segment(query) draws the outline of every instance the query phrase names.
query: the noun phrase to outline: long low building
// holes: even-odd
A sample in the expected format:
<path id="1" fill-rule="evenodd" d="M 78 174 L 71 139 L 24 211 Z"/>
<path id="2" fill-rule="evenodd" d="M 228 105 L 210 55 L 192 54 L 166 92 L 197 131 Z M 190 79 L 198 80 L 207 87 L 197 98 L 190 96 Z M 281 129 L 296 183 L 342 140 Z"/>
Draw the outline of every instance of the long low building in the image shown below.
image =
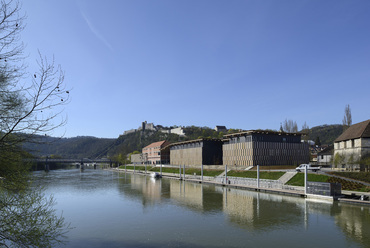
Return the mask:
<path id="1" fill-rule="evenodd" d="M 268 131 L 252 130 L 243 132 L 226 135 L 224 136 L 223 145 L 223 161 L 224 165 L 229 165 L 244 168 L 242 167 L 261 165 L 296 165 L 309 162 L 309 145 L 305 142 L 301 142 L 301 133 L 289 133 L 273 131 Z"/>
<path id="2" fill-rule="evenodd" d="M 196 139 L 198 140 L 193 140 L 175 143 L 169 145 L 170 153 L 170 164 L 174 165 L 199 166 L 203 164 L 204 165 L 222 165 L 222 141 L 218 139 Z"/>

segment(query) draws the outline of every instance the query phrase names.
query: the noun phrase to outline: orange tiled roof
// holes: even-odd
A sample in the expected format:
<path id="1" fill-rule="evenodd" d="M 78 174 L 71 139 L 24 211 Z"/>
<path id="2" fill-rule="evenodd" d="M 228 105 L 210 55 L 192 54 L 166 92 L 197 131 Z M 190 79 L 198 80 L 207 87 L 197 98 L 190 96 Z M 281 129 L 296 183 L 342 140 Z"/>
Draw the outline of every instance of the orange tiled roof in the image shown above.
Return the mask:
<path id="1" fill-rule="evenodd" d="M 156 147 L 160 147 L 165 143 L 167 142 L 168 143 L 165 139 L 164 141 L 161 141 L 152 143 L 149 145 L 143 148 L 143 149 L 147 148 Z"/>

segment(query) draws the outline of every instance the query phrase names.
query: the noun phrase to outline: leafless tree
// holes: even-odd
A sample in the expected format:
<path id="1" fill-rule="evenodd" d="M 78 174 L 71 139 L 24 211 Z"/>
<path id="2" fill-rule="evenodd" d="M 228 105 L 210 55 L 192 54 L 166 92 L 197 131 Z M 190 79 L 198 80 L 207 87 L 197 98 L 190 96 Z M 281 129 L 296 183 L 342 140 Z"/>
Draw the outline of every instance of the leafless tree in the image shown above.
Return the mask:
<path id="1" fill-rule="evenodd" d="M 285 120 L 282 126 L 282 131 L 290 133 L 298 132 L 298 127 L 296 121 L 290 120 L 285 119 Z"/>
<path id="2" fill-rule="evenodd" d="M 309 131 L 309 127 L 306 122 L 307 121 L 305 121 L 302 127 L 302 133 L 304 133 L 303 138 L 303 140 L 307 140 L 308 139 Z"/>
<path id="3" fill-rule="evenodd" d="M 18 145 L 25 140 L 29 140 L 37 134 L 46 134 L 66 122 L 64 118 L 59 119 L 62 109 L 59 107 L 69 101 L 69 91 L 64 88 L 64 72 L 60 66 L 55 66 L 54 59 L 49 61 L 39 53 L 38 66 L 38 71 L 30 73 L 28 77 L 27 68 L 24 63 L 25 59 L 23 54 L 24 46 L 20 39 L 20 33 L 24 28 L 25 15 L 20 15 L 21 11 L 19 2 L 15 0 L 0 0 L 0 176 L 1 180 L 0 185 L 0 247 L 51 247 L 62 242 L 63 236 L 68 227 L 65 223 L 63 218 L 56 215 L 53 206 L 53 199 L 44 196 L 42 189 L 38 189 L 32 184 L 28 168 L 23 160 L 24 152 Z"/>
<path id="4" fill-rule="evenodd" d="M 24 22 L 25 16 L 20 14 L 20 6 L 18 1 L 6 1 L 2 0 L 0 8 L 0 147 L 12 146 L 32 137 L 36 134 L 47 134 L 56 128 L 64 124 L 66 119 L 61 116 L 62 109 L 59 107 L 69 102 L 69 90 L 65 90 L 64 79 L 64 72 L 59 65 L 55 66 L 54 57 L 51 62 L 39 52 L 39 59 L 37 63 L 39 71 L 31 73 L 26 73 L 27 68 L 24 63 L 25 58 L 23 53 L 24 49 L 24 45 L 20 40 L 20 33 L 24 28 Z M 13 135 L 21 133 L 23 135 Z"/>
<path id="5" fill-rule="evenodd" d="M 345 108 L 345 113 L 343 119 L 343 127 L 345 131 L 349 126 L 353 125 L 352 124 L 352 120 L 351 109 L 349 104 L 347 104 Z"/>
<path id="6" fill-rule="evenodd" d="M 302 127 L 302 132 L 308 132 L 309 128 L 309 127 L 305 121 Z"/>

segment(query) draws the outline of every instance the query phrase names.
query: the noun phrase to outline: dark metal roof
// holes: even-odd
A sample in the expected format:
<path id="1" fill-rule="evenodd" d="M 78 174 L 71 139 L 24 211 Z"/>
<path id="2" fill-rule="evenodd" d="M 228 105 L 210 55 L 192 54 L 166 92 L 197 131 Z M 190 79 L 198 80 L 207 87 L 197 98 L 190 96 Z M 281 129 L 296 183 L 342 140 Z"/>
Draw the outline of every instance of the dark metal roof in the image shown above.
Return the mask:
<path id="1" fill-rule="evenodd" d="M 259 134 L 276 135 L 286 135 L 299 136 L 307 134 L 305 133 L 299 133 L 301 132 L 293 133 L 288 133 L 279 131 L 263 130 L 250 130 L 248 131 L 244 131 L 242 132 L 225 135 L 224 134 L 224 138 L 234 137 L 243 136 L 254 134 Z"/>
<path id="2" fill-rule="evenodd" d="M 334 142 L 339 142 L 341 141 L 354 139 L 361 138 L 370 138 L 370 119 L 353 125 L 351 126 L 340 135 Z"/>
<path id="3" fill-rule="evenodd" d="M 200 138 L 202 139 L 191 140 L 179 142 L 170 144 L 167 146 L 172 146 L 184 144 L 193 143 L 205 141 L 221 141 L 220 139 L 204 138 Z"/>
<path id="4" fill-rule="evenodd" d="M 200 142 L 207 141 L 213 141 L 220 142 L 223 140 L 217 139 L 207 138 L 204 138 L 200 139 L 184 141 L 175 143 L 172 143 L 168 145 L 161 149 L 166 149 L 173 146 L 185 144 Z"/>

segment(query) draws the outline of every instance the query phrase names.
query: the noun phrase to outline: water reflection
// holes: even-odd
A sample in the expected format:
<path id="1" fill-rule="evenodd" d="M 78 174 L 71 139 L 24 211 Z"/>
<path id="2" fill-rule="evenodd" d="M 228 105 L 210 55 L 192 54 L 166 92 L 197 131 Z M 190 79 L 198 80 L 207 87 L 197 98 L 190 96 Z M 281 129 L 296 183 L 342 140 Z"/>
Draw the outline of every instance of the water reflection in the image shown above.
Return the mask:
<path id="1" fill-rule="evenodd" d="M 222 194 L 216 191 L 215 190 L 215 186 L 211 185 L 206 185 L 195 183 L 190 183 L 182 181 L 176 180 L 170 180 L 170 195 L 171 199 L 176 201 L 178 205 L 179 204 L 195 211 L 206 213 L 210 214 L 220 212 L 222 211 Z"/>
<path id="2" fill-rule="evenodd" d="M 159 247 L 184 242 L 180 247 L 192 246 L 207 247 L 212 246 L 243 247 L 248 246 L 269 247 L 281 242 L 287 246 L 294 247 L 297 242 L 303 247 L 324 247 L 328 246 L 345 247 L 367 247 L 370 242 L 370 207 L 338 203 L 325 203 L 309 201 L 301 198 L 228 188 L 164 178 L 160 180 L 138 174 L 121 173 L 102 171 L 90 171 L 86 170 L 82 173 L 73 171 L 61 171 L 37 175 L 41 180 L 49 185 L 50 190 L 57 193 L 56 197 L 62 200 L 63 208 L 68 208 L 67 202 L 72 198 L 75 204 L 83 204 L 88 201 L 92 202 L 84 208 L 96 215 L 89 216 L 86 210 L 78 212 L 74 218 L 77 222 L 80 219 L 86 222 L 86 218 L 91 218 L 90 222 L 99 223 L 97 230 L 101 230 L 104 222 L 105 230 L 110 230 L 109 234 L 103 234 L 118 243 L 117 247 L 129 241 L 134 244 L 138 242 L 147 247 L 149 241 L 154 248 L 153 241 Z M 76 228 L 75 236 L 82 240 L 88 239 L 89 230 L 84 230 L 85 239 L 81 239 L 82 231 Z M 100 211 L 98 217 L 95 212 L 109 206 L 110 212 L 104 212 Z M 84 229 L 89 228 L 91 224 L 85 223 Z M 148 241 L 141 240 L 144 235 Z M 73 198 L 73 194 L 78 195 Z M 268 234 L 268 239 L 264 238 Z"/>
<path id="3" fill-rule="evenodd" d="M 125 174 L 125 179 L 124 184 L 131 184 L 131 191 L 124 187 L 121 188 L 126 194 L 141 198 L 143 206 L 153 205 L 169 199 L 177 204 L 190 210 L 200 212 L 204 214 L 212 214 L 223 212 L 230 224 L 250 231 L 267 230 L 272 230 L 281 227 L 291 226 L 289 228 L 300 227 L 309 228 L 309 216 L 322 217 L 333 217 L 336 225 L 340 228 L 347 237 L 362 244 L 366 244 L 370 243 L 370 208 L 365 206 L 358 206 L 354 205 L 325 202 L 317 202 L 295 197 L 290 197 L 229 188 L 219 187 L 212 185 L 185 182 L 178 180 L 157 180 L 140 175 Z"/>
<path id="4" fill-rule="evenodd" d="M 368 207 L 357 206 L 346 204 L 341 205 L 343 206 L 337 206 L 337 210 L 335 215 L 335 219 L 336 223 L 347 236 L 352 239 L 363 244 L 370 246 L 370 208 Z"/>
<path id="5" fill-rule="evenodd" d="M 118 184 L 119 189 L 122 194 L 134 198 L 140 199 L 143 206 L 149 206 L 153 205 L 162 201 L 162 182 L 159 180 L 156 181 L 148 176 L 137 175 L 133 174 L 124 174 L 123 173 L 124 177 L 120 176 L 119 180 L 120 184 Z M 131 187 L 126 187 L 127 184 Z"/>

